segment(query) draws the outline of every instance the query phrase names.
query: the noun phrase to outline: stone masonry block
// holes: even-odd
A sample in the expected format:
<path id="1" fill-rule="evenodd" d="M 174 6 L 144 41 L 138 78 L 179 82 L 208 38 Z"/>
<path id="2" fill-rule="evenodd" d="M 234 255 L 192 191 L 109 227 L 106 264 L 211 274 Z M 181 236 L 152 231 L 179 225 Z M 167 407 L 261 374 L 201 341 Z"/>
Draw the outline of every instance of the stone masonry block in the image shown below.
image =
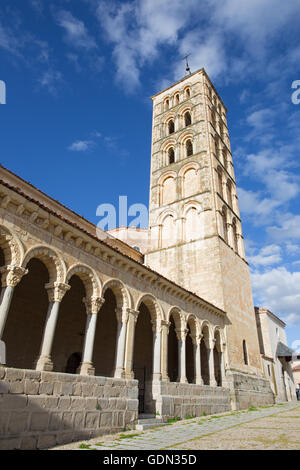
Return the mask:
<path id="1" fill-rule="evenodd" d="M 40 382 L 39 387 L 39 394 L 42 395 L 46 394 L 47 395 L 52 395 L 53 393 L 54 384 L 50 382 Z"/>
<path id="2" fill-rule="evenodd" d="M 24 387 L 24 393 L 27 395 L 36 395 L 38 394 L 39 386 L 39 382 L 34 380 L 26 379 L 25 378 Z"/>
<path id="3" fill-rule="evenodd" d="M 27 430 L 28 426 L 28 416 L 29 416 L 28 412 L 16 411 L 12 412 L 11 413 L 8 425 L 8 434 L 17 434 L 17 435 Z"/>
<path id="4" fill-rule="evenodd" d="M 100 427 L 111 427 L 112 425 L 112 412 L 101 412 L 100 419 Z"/>
<path id="5" fill-rule="evenodd" d="M 27 396 L 19 395 L 14 395 L 6 394 L 1 396 L 0 397 L 0 411 L 6 411 L 11 410 L 20 409 L 24 408 L 27 404 Z"/>
<path id="6" fill-rule="evenodd" d="M 12 382 L 15 381 L 20 381 L 24 379 L 25 372 L 23 369 L 19 369 L 7 368 L 6 371 L 5 379 Z"/>
<path id="7" fill-rule="evenodd" d="M 89 429 L 94 429 L 98 427 L 99 425 L 99 417 L 100 413 L 98 412 L 92 412 L 90 411 L 86 413 L 85 427 Z M 111 425 L 111 420 L 110 423 Z M 102 427 L 102 424 L 101 425 Z"/>
<path id="8" fill-rule="evenodd" d="M 50 417 L 50 414 L 46 412 L 33 412 L 31 416 L 30 429 L 32 431 L 44 431 L 48 429 L 48 425 Z"/>

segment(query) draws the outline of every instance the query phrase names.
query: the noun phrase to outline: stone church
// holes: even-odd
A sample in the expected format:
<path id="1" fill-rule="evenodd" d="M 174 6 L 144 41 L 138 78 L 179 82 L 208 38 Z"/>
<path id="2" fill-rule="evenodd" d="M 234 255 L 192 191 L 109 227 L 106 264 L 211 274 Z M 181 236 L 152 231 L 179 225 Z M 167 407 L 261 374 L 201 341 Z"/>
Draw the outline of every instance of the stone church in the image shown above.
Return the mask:
<path id="1" fill-rule="evenodd" d="M 146 232 L 138 229 L 117 229 L 100 237 L 95 226 L 5 168 L 0 167 L 0 263 L 2 288 L 0 302 L 0 337 L 2 348 L 0 371 L 0 449 L 26 449 L 43 448 L 121 430 L 135 424 L 139 414 L 155 415 L 161 418 L 195 416 L 274 403 L 274 395 L 262 368 L 248 264 L 245 258 L 244 244 L 226 116 L 227 110 L 205 71 L 201 69 L 185 77 L 153 97 L 153 115 L 148 239 L 138 246 Z M 119 236 L 126 230 L 126 243 Z"/>

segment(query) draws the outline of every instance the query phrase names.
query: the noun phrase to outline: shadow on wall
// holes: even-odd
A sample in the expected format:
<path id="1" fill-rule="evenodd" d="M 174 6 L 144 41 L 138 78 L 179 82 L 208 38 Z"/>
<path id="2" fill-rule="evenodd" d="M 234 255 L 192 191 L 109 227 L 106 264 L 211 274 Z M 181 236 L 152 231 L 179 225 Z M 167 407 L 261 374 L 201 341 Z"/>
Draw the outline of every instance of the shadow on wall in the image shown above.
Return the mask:
<path id="1" fill-rule="evenodd" d="M 138 416 L 138 392 L 137 381 L 102 377 L 95 377 L 7 368 L 0 365 L 0 450 L 25 449 L 23 450 L 46 449 L 57 445 L 99 436 L 120 431 L 134 423 Z"/>

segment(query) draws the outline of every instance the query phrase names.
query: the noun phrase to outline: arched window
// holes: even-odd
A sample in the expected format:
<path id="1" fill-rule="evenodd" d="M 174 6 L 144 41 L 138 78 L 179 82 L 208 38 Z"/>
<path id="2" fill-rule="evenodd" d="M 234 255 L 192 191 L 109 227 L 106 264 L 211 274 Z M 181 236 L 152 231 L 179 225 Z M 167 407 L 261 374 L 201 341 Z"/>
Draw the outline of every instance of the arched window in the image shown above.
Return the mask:
<path id="1" fill-rule="evenodd" d="M 233 239 L 234 249 L 237 254 L 238 252 L 238 240 L 237 231 L 236 222 L 234 219 L 232 225 Z"/>
<path id="2" fill-rule="evenodd" d="M 175 154 L 173 146 L 172 148 L 171 146 L 168 150 L 168 163 L 171 164 L 175 162 Z"/>
<path id="3" fill-rule="evenodd" d="M 222 219 L 223 233 L 223 237 L 226 242 L 227 244 L 228 242 L 228 238 L 227 225 L 227 221 L 226 212 L 224 208 L 221 215 Z"/>
<path id="4" fill-rule="evenodd" d="M 175 220 L 173 216 L 171 215 L 167 215 L 163 221 L 161 229 L 161 246 L 163 247 L 167 247 L 175 244 L 176 242 L 176 231 Z"/>
<path id="5" fill-rule="evenodd" d="M 175 132 L 175 128 L 174 121 L 171 119 L 168 123 L 168 130 L 169 134 L 171 134 Z"/>
<path id="6" fill-rule="evenodd" d="M 190 112 L 187 112 L 184 114 L 185 126 L 187 126 L 191 125 L 191 116 Z"/>
<path id="7" fill-rule="evenodd" d="M 162 195 L 161 200 L 163 205 L 168 204 L 174 201 L 176 196 L 176 185 L 175 178 L 171 176 L 168 176 L 164 181 L 162 185 Z"/>
<path id="8" fill-rule="evenodd" d="M 185 239 L 187 242 L 201 238 L 200 237 L 200 217 L 196 208 L 192 207 L 187 211 L 186 215 L 185 224 Z"/>
<path id="9" fill-rule="evenodd" d="M 212 124 L 215 129 L 216 129 L 216 116 L 214 111 L 212 111 L 211 114 Z"/>
<path id="10" fill-rule="evenodd" d="M 166 99 L 164 103 L 164 107 L 166 111 L 167 110 L 169 109 L 169 99 Z"/>
<path id="11" fill-rule="evenodd" d="M 223 162 L 224 166 L 227 170 L 227 154 L 225 149 L 222 150 Z"/>
<path id="12" fill-rule="evenodd" d="M 187 157 L 193 155 L 193 145 L 191 140 L 189 140 L 191 139 L 187 140 L 186 145 L 186 155 Z"/>
<path id="13" fill-rule="evenodd" d="M 247 341 L 243 340 L 243 351 L 244 361 L 245 365 L 248 365 L 248 356 L 246 342 Z"/>
<path id="14" fill-rule="evenodd" d="M 187 88 L 185 91 L 185 95 L 186 99 L 189 99 L 191 95 L 190 88 Z"/>
<path id="15" fill-rule="evenodd" d="M 226 186 L 227 190 L 227 200 L 228 204 L 232 209 L 232 186 L 230 181 L 228 181 Z"/>
<path id="16" fill-rule="evenodd" d="M 184 173 L 183 180 L 183 195 L 184 197 L 188 197 L 199 192 L 199 176 L 196 169 L 194 168 L 190 168 Z"/>
<path id="17" fill-rule="evenodd" d="M 218 191 L 222 198 L 223 198 L 223 191 L 222 176 L 222 172 L 220 168 L 219 168 L 217 172 L 218 174 Z"/>
<path id="18" fill-rule="evenodd" d="M 180 99 L 179 94 L 176 94 L 175 97 L 175 103 L 178 104 L 179 104 Z"/>

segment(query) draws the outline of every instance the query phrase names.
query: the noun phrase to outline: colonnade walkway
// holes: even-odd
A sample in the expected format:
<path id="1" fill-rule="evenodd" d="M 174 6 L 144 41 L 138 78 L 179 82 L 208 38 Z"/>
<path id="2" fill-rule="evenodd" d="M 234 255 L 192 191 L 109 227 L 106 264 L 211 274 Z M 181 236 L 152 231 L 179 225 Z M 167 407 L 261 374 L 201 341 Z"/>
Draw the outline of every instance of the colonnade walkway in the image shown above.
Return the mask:
<path id="1" fill-rule="evenodd" d="M 79 443 L 74 443 L 62 446 L 56 447 L 52 450 L 72 450 L 86 449 L 102 451 L 107 450 L 117 451 L 118 450 L 150 450 L 177 449 L 196 449 L 200 448 L 197 444 L 197 439 L 206 436 L 211 435 L 212 441 L 210 449 L 217 448 L 220 441 L 219 436 L 222 431 L 233 428 L 239 433 L 239 426 L 254 421 L 261 421 L 262 425 L 258 424 L 257 428 L 263 429 L 263 436 L 267 439 L 268 426 L 272 426 L 269 424 L 263 424 L 268 417 L 281 418 L 288 417 L 280 421 L 275 433 L 279 440 L 285 431 L 290 435 L 292 424 L 286 424 L 290 415 L 290 420 L 298 428 L 294 434 L 299 436 L 295 441 L 295 446 L 291 447 L 300 449 L 300 402 L 293 401 L 259 408 L 252 408 L 245 410 L 178 421 L 176 423 L 157 428 L 144 432 L 139 433 L 136 431 L 125 432 L 116 436 L 108 436 Z M 278 448 L 289 448 L 285 438 L 282 438 L 283 447 Z M 219 432 L 218 436 L 214 435 Z M 207 447 L 200 447 L 204 449 Z"/>

